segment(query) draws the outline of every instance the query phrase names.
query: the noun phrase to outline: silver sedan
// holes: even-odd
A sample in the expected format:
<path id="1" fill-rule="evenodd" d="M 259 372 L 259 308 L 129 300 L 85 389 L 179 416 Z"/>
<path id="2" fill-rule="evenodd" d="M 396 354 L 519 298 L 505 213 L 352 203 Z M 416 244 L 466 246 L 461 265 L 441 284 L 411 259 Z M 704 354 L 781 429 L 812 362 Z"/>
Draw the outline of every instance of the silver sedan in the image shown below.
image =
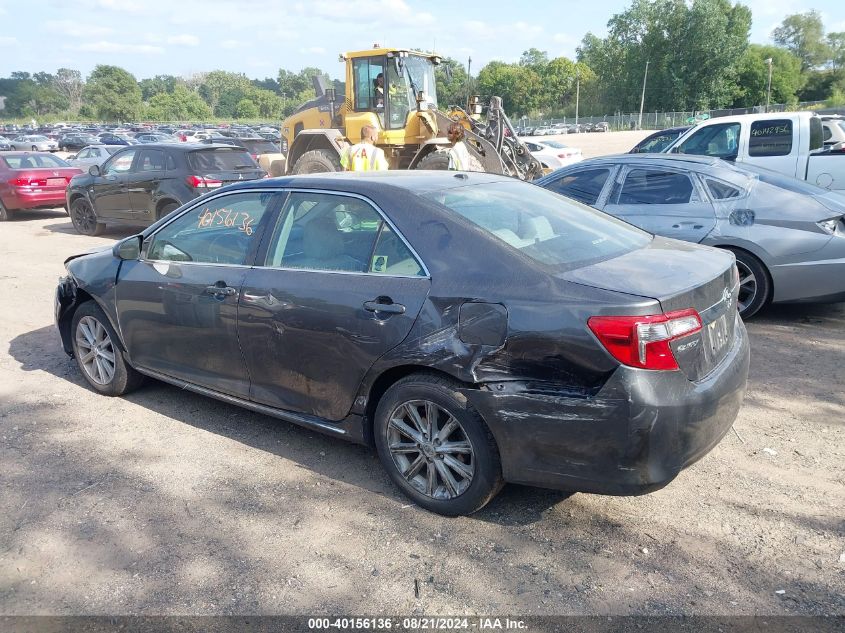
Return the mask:
<path id="1" fill-rule="evenodd" d="M 82 149 L 75 156 L 70 156 L 65 160 L 71 165 L 85 169 L 92 165 L 96 165 L 100 166 L 113 154 L 126 146 L 114 145 L 92 144 Z"/>
<path id="2" fill-rule="evenodd" d="M 15 138 L 10 142 L 14 150 L 23 151 L 29 150 L 34 151 L 54 152 L 59 150 L 57 142 L 52 140 L 45 136 L 41 135 L 23 135 Z"/>
<path id="3" fill-rule="evenodd" d="M 744 165 L 739 167 L 715 158 L 653 154 L 634 154 L 591 159 L 561 169 L 538 180 L 536 184 L 599 209 L 655 234 L 730 250 L 735 254 L 741 282 L 738 303 L 742 317 L 749 318 L 769 302 L 845 302 L 845 196 L 771 171 Z"/>

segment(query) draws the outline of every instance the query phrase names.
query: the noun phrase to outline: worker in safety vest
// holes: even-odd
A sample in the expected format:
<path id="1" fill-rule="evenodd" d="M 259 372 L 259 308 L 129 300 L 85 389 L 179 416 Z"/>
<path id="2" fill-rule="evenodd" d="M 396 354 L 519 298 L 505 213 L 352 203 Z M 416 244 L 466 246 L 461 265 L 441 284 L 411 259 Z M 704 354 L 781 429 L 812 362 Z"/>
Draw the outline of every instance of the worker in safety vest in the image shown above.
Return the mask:
<path id="1" fill-rule="evenodd" d="M 388 170 L 389 166 L 383 150 L 373 145 L 377 139 L 377 129 L 371 125 L 364 125 L 361 130 L 361 143 L 345 147 L 341 155 L 341 165 L 345 171 L 371 171 Z"/>
<path id="2" fill-rule="evenodd" d="M 451 148 L 448 151 L 449 160 L 448 169 L 462 171 L 475 171 L 472 159 L 468 149 L 463 140 L 465 135 L 465 129 L 460 123 L 454 122 L 450 124 L 447 133 L 447 137 L 452 144 Z"/>

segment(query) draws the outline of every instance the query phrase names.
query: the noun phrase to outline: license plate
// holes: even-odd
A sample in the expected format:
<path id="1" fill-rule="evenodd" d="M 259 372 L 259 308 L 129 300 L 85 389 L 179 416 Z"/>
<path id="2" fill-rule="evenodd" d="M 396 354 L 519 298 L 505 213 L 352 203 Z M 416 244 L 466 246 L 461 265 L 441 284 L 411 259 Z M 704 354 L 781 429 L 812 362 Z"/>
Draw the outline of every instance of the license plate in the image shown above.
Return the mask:
<path id="1" fill-rule="evenodd" d="M 707 334 L 707 341 L 711 357 L 712 358 L 718 357 L 728 344 L 728 329 L 727 314 L 723 314 L 715 320 L 706 326 L 705 330 Z"/>
<path id="2" fill-rule="evenodd" d="M 47 186 L 65 186 L 67 182 L 65 178 L 48 178 L 47 181 Z"/>

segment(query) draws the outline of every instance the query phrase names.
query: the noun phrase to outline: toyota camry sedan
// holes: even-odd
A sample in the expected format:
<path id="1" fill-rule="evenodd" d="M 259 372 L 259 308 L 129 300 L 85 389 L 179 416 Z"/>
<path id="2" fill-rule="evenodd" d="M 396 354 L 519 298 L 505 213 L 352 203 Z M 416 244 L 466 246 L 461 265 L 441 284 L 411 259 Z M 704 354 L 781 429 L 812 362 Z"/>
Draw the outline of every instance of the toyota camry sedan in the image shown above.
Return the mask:
<path id="1" fill-rule="evenodd" d="M 468 514 L 483 507 L 506 482 L 625 496 L 659 489 L 713 448 L 730 429 L 744 397 L 749 361 L 748 337 L 736 310 L 738 275 L 731 252 L 659 237 L 539 187 L 491 174 L 444 172 L 309 175 L 238 183 L 194 199 L 141 232 L 103 251 L 70 257 L 56 294 L 56 321 L 63 345 L 93 390 L 107 396 L 125 395 L 150 377 L 345 440 L 373 445 L 390 478 L 415 504 L 444 515 Z"/>

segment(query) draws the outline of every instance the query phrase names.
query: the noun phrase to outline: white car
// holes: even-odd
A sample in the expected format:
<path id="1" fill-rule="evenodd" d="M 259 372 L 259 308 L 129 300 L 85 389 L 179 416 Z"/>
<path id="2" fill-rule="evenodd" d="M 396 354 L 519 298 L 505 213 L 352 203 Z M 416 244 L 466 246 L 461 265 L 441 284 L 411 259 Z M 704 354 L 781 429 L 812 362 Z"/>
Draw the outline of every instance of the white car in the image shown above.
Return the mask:
<path id="1" fill-rule="evenodd" d="M 569 126 L 565 124 L 556 124 L 551 126 L 552 134 L 569 134 Z"/>
<path id="2" fill-rule="evenodd" d="M 533 135 L 536 136 L 550 135 L 554 133 L 552 128 L 548 126 L 542 126 L 535 128 Z"/>
<path id="3" fill-rule="evenodd" d="M 113 154 L 127 146 L 117 145 L 89 145 L 82 149 L 75 155 L 67 157 L 66 161 L 73 166 L 84 169 L 95 164 L 100 166 Z"/>
<path id="4" fill-rule="evenodd" d="M 58 143 L 42 135 L 23 135 L 15 138 L 10 143 L 14 150 L 24 150 L 54 152 L 58 150 Z"/>
<path id="5" fill-rule="evenodd" d="M 546 140 L 541 142 L 533 141 L 527 141 L 525 142 L 529 150 L 534 157 L 541 162 L 544 170 L 553 170 L 579 162 L 583 159 L 581 149 L 570 147 L 554 140 Z"/>

